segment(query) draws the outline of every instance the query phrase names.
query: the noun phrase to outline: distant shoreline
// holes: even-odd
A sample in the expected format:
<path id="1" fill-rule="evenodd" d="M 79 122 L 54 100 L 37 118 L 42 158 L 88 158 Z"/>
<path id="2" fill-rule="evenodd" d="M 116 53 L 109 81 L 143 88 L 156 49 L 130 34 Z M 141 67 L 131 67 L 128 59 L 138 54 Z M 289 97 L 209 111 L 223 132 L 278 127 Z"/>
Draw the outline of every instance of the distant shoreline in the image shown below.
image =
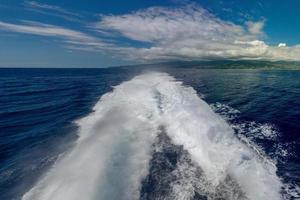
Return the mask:
<path id="1" fill-rule="evenodd" d="M 216 61 L 175 61 L 169 62 L 147 63 L 139 64 L 125 65 L 98 67 L 0 67 L 0 69 L 96 69 L 119 68 L 129 68 L 127 67 L 136 68 L 134 67 L 143 68 L 149 68 L 172 67 L 177 68 L 188 67 L 192 67 L 206 69 L 279 69 L 286 70 L 284 69 L 293 70 L 300 70 L 300 62 L 296 61 L 276 61 L 254 60 L 218 60 Z"/>

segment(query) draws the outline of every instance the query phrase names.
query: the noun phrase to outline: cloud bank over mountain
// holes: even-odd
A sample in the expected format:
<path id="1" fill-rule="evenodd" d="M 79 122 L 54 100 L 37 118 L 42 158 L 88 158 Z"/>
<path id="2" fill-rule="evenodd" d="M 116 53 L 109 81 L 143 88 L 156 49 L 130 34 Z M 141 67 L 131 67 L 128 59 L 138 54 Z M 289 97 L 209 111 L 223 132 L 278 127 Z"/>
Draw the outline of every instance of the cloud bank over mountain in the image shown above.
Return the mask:
<path id="1" fill-rule="evenodd" d="M 264 24 L 264 20 L 255 22 L 247 21 L 244 26 L 235 24 L 229 21 L 224 21 L 201 7 L 196 5 L 189 5 L 184 7 L 176 8 L 154 7 L 123 15 L 103 16 L 100 22 L 95 24 L 95 28 L 103 31 L 112 32 L 122 37 L 135 41 L 148 43 L 149 47 L 145 48 L 135 48 L 130 50 L 129 56 L 137 58 L 150 59 L 185 59 L 189 60 L 206 59 L 255 59 L 278 60 L 300 60 L 300 45 L 290 47 L 285 45 L 271 46 L 267 44 L 262 40 L 265 35 L 263 31 Z"/>
<path id="2" fill-rule="evenodd" d="M 63 46 L 69 49 L 107 53 L 121 58 L 127 60 L 143 61 L 147 62 L 157 60 L 207 60 L 230 59 L 245 60 L 243 59 L 268 60 L 281 60 L 300 61 L 300 45 L 289 46 L 282 42 L 273 46 L 268 44 L 264 40 L 268 37 L 264 31 L 266 20 L 262 19 L 258 21 L 249 21 L 239 24 L 221 19 L 209 11 L 196 4 L 190 4 L 176 7 L 152 7 L 132 12 L 127 14 L 115 15 L 100 15 L 99 21 L 95 22 L 86 22 L 79 31 L 72 28 L 37 22 L 27 21 L 22 20 L 20 23 L 11 23 L 0 21 L 0 30 L 10 32 L 36 35 L 47 37 L 58 38 Z M 71 12 L 61 8 L 44 4 L 41 5 L 31 1 L 28 4 L 35 9 L 40 9 L 49 11 L 53 10 L 62 12 L 70 17 Z"/>

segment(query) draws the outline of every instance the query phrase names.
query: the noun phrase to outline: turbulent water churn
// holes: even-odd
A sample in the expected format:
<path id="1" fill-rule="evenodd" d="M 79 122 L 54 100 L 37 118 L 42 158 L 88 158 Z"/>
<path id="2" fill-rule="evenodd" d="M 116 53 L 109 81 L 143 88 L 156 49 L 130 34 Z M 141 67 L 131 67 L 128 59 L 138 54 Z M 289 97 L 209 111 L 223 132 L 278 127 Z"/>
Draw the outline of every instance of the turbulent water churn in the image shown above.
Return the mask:
<path id="1" fill-rule="evenodd" d="M 218 115 L 213 112 L 207 103 L 198 96 L 193 88 L 185 86 L 166 73 L 148 73 L 136 77 L 115 87 L 113 91 L 102 96 L 91 114 L 77 122 L 79 127 L 79 138 L 71 149 L 60 157 L 49 171 L 23 196 L 23 200 L 90 200 L 94 199 L 109 200 L 125 199 L 123 200 L 147 199 L 147 187 L 153 187 L 149 181 L 162 175 L 152 168 L 161 160 L 159 152 L 172 152 L 176 155 L 176 159 L 172 166 L 172 177 L 160 176 L 168 179 L 168 191 L 157 194 L 156 199 L 214 199 L 218 197 L 225 199 L 239 199 L 262 200 L 268 199 L 277 200 L 281 199 L 280 191 L 282 184 L 276 173 L 276 165 L 259 155 L 235 136 L 231 127 Z"/>

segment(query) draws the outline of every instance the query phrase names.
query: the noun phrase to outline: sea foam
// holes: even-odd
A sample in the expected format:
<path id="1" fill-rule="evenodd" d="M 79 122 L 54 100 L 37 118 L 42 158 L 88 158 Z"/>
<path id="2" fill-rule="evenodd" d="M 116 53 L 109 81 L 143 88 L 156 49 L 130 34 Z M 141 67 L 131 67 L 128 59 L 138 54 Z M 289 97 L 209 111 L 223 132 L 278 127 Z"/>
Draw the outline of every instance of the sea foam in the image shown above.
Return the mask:
<path id="1" fill-rule="evenodd" d="M 74 147 L 60 157 L 51 169 L 37 182 L 35 186 L 23 196 L 23 200 L 65 200 L 94 199 L 113 200 L 117 199 L 132 200 L 139 199 L 142 182 L 149 172 L 149 164 L 153 151 L 153 146 L 159 133 L 159 128 L 164 127 L 165 132 L 174 145 L 181 145 L 189 155 L 194 165 L 201 170 L 205 179 L 207 190 L 213 190 L 230 177 L 242 191 L 246 199 L 261 200 L 269 199 L 276 200 L 281 199 L 280 191 L 282 186 L 279 178 L 276 174 L 276 165 L 261 159 L 257 152 L 247 146 L 235 136 L 232 128 L 218 115 L 214 113 L 207 103 L 198 96 L 193 88 L 184 86 L 169 75 L 164 73 L 148 73 L 136 77 L 115 87 L 113 91 L 102 96 L 94 108 L 94 112 L 77 122 L 79 127 L 78 133 L 79 137 Z M 179 186 L 174 186 L 174 191 L 180 195 Z"/>

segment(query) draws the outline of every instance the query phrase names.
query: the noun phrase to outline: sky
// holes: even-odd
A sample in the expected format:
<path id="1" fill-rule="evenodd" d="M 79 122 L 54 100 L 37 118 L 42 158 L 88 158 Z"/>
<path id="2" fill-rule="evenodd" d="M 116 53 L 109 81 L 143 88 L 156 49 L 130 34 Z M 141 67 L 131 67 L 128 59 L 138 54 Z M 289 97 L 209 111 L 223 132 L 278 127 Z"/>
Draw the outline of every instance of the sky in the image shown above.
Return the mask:
<path id="1" fill-rule="evenodd" d="M 165 0 L 78 0 L 74 1 L 68 0 L 0 0 L 0 67 L 58 67 L 80 67 L 84 68 L 113 66 L 142 63 L 150 63 L 183 60 L 192 61 L 197 60 L 269 60 L 300 61 L 300 0 L 294 0 L 283 1 L 279 0 Z"/>

